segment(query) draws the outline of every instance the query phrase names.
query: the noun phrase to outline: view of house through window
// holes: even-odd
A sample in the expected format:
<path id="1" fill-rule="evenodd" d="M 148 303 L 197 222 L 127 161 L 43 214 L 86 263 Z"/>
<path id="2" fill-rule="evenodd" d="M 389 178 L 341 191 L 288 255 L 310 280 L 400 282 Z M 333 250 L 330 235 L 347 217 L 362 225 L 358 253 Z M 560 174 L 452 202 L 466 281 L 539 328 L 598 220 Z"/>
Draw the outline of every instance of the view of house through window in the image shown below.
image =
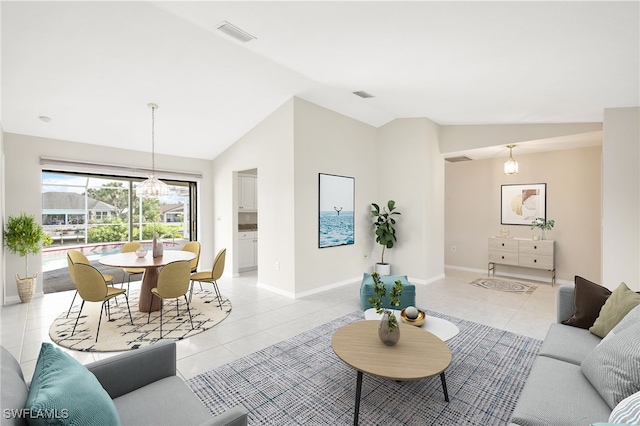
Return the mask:
<path id="1" fill-rule="evenodd" d="M 158 198 L 138 198 L 135 189 L 141 179 L 60 172 L 44 171 L 42 175 L 42 222 L 44 231 L 52 237 L 53 245 L 43 248 L 43 268 L 45 293 L 67 289 L 75 289 L 69 279 L 70 288 L 62 283 L 55 284 L 56 270 L 67 269 L 66 252 L 70 247 L 82 251 L 96 267 L 100 256 L 120 252 L 123 244 L 128 241 L 140 241 L 149 251 L 154 234 L 163 241 L 165 250 L 179 250 L 188 241 L 195 238 L 195 226 L 194 207 L 195 183 L 163 180 L 172 188 L 169 196 Z"/>

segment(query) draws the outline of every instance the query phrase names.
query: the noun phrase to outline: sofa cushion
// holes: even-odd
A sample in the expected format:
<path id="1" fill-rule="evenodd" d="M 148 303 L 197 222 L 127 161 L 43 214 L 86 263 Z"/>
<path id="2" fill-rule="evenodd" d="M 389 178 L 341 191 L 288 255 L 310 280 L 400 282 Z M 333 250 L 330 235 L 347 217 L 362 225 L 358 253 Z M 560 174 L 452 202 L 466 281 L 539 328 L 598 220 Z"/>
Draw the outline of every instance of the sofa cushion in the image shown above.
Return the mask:
<path id="1" fill-rule="evenodd" d="M 574 281 L 575 286 L 574 293 L 574 299 L 575 311 L 571 317 L 563 321 L 562 324 L 587 329 L 593 325 L 600 312 L 600 310 L 611 294 L 611 290 L 578 276 L 575 276 Z"/>
<path id="2" fill-rule="evenodd" d="M 112 400 L 93 374 L 72 357 L 49 343 L 42 343 L 28 395 L 26 406 L 32 414 L 29 420 L 29 425 L 53 425 L 60 424 L 95 425 L 116 425 L 120 424 L 117 411 Z M 33 413 L 38 413 L 35 419 Z"/>
<path id="3" fill-rule="evenodd" d="M 640 305 L 640 295 L 630 290 L 624 282 L 615 289 L 602 307 L 598 317 L 594 323 L 589 329 L 593 334 L 603 338 L 635 307 Z"/>
<path id="4" fill-rule="evenodd" d="M 602 339 L 596 336 L 585 329 L 554 323 L 550 327 L 544 340 L 539 352 L 539 356 L 545 356 L 572 363 L 579 366 L 584 359 L 584 357 L 599 345 Z"/>
<path id="5" fill-rule="evenodd" d="M 387 288 L 386 296 L 382 300 L 382 307 L 386 308 L 401 309 L 411 306 L 415 306 L 415 286 L 409 282 L 407 276 L 395 276 L 391 275 L 385 276 L 381 275 L 380 280 Z M 363 310 L 371 308 L 372 306 L 369 300 L 370 297 L 375 296 L 374 285 L 372 274 L 364 273 L 360 291 L 361 306 Z M 392 307 L 390 303 L 389 293 L 396 280 L 400 280 L 403 286 L 402 293 L 400 299 L 400 306 L 396 307 Z"/>
<path id="6" fill-rule="evenodd" d="M 631 425 L 636 425 L 640 424 L 640 391 L 629 396 L 620 402 L 613 410 L 609 418 L 609 422 L 626 424 Z"/>
<path id="7" fill-rule="evenodd" d="M 152 383 L 115 399 L 113 399 L 123 425 L 193 425 L 200 424 L 212 418 L 207 408 L 202 404 L 198 398 L 178 376 L 171 376 Z"/>
<path id="8" fill-rule="evenodd" d="M 518 402 L 510 420 L 511 423 L 526 426 L 584 426 L 596 422 L 607 422 L 611 409 L 581 372 L 580 366 L 552 358 L 538 356 L 535 361 L 521 393 Z"/>
<path id="9" fill-rule="evenodd" d="M 18 362 L 6 348 L 0 346 L 0 406 L 3 409 L 21 409 L 25 408 L 28 395 L 28 389 L 23 377 L 21 368 Z M 26 425 L 27 423 L 24 416 L 6 416 L 4 412 L 2 414 L 2 425 L 12 426 L 13 425 Z"/>
<path id="10" fill-rule="evenodd" d="M 602 341 L 605 341 L 621 331 L 626 328 L 636 323 L 640 323 L 640 304 L 634 308 L 604 337 Z"/>
<path id="11" fill-rule="evenodd" d="M 640 390 L 640 322 L 626 328 L 609 339 L 603 342 L 587 355 L 581 365 L 582 372 L 593 386 L 612 409 L 626 397 Z"/>

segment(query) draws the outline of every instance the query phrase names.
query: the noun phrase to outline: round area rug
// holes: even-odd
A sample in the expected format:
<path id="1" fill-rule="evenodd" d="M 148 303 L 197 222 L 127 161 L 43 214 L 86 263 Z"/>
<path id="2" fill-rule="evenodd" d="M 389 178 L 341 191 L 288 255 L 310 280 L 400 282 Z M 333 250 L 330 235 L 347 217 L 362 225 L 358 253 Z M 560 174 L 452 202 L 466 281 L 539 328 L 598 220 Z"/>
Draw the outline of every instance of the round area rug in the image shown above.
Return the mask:
<path id="1" fill-rule="evenodd" d="M 67 319 L 67 308 L 51 325 L 49 335 L 56 344 L 74 350 L 92 352 L 126 351 L 150 345 L 160 340 L 160 312 L 152 312 L 149 324 L 147 324 L 148 313 L 138 311 L 139 289 L 132 288 L 128 296 L 133 320 L 132 326 L 124 296 L 117 297 L 117 306 L 113 299 L 110 303 L 111 319 L 103 312 L 97 343 L 96 336 L 101 306 L 99 302 L 85 302 L 75 333 L 71 335 L 82 301 L 78 295 Z M 176 299 L 164 299 L 162 330 L 162 339 L 182 340 L 211 328 L 225 319 L 231 311 L 231 302 L 222 295 L 222 310 L 219 306 L 213 290 L 194 290 L 190 310 L 194 328 L 192 329 L 184 297 L 179 298 L 179 313 L 176 312 Z"/>
<path id="2" fill-rule="evenodd" d="M 494 278 L 479 278 L 469 283 L 479 287 L 506 292 L 517 293 L 530 294 L 537 289 L 537 286 L 509 280 Z"/>

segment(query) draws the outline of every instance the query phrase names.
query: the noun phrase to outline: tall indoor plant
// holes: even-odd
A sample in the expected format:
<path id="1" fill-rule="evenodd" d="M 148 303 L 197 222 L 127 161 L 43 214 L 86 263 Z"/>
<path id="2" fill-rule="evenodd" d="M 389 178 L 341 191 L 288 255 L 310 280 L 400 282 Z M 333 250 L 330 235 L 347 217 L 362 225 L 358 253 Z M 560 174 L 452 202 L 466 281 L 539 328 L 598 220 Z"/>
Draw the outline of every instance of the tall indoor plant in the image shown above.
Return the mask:
<path id="1" fill-rule="evenodd" d="M 393 216 L 402 214 L 399 212 L 395 211 L 395 200 L 389 200 L 386 207 L 384 205 L 381 209 L 378 204 L 374 203 L 371 204 L 373 208 L 371 212 L 374 217 L 374 221 L 376 240 L 382 247 L 381 261 L 376 264 L 376 270 L 383 275 L 390 275 L 390 265 L 384 261 L 385 249 L 391 249 L 397 241 L 395 227 L 396 221 Z"/>
<path id="2" fill-rule="evenodd" d="M 396 280 L 393 287 L 391 287 L 389 294 L 390 304 L 392 308 L 386 308 L 382 306 L 386 293 L 386 285 L 380 280 L 380 276 L 376 271 L 371 274 L 374 284 L 374 291 L 376 295 L 369 298 L 370 303 L 377 313 L 383 315 L 380 324 L 378 333 L 381 340 L 384 344 L 390 346 L 394 345 L 398 342 L 400 335 L 400 330 L 398 326 L 397 318 L 393 312 L 393 308 L 400 306 L 400 299 L 403 288 L 401 280 Z"/>
<path id="3" fill-rule="evenodd" d="M 37 272 L 33 276 L 29 276 L 29 271 L 28 256 L 38 254 L 42 245 L 48 245 L 52 243 L 51 237 L 43 231 L 42 226 L 36 222 L 35 216 L 23 212 L 16 216 L 9 215 L 4 231 L 4 241 L 10 253 L 18 255 L 25 258 L 25 274 L 23 278 L 16 272 L 16 280 L 20 299 L 24 303 L 30 302 L 35 290 Z"/>

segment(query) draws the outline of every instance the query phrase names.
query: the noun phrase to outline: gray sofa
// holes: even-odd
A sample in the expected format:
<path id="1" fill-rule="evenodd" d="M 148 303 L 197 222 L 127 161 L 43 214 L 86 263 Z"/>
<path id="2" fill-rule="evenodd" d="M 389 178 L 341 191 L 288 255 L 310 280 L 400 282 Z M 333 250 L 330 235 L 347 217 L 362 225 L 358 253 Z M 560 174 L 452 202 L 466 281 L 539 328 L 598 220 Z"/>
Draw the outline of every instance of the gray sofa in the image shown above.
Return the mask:
<path id="1" fill-rule="evenodd" d="M 113 400 L 122 425 L 211 425 L 242 426 L 247 424 L 247 411 L 242 407 L 235 407 L 214 417 L 176 373 L 176 344 L 171 341 L 162 341 L 154 345 L 131 351 L 86 365 Z M 0 397 L 2 412 L 1 425 L 27 425 L 26 419 L 13 417 L 9 413 L 9 409 L 24 409 L 28 394 L 28 385 L 24 380 L 19 363 L 4 347 L 0 347 L 0 357 L 1 380 Z"/>
<path id="2" fill-rule="evenodd" d="M 602 340 L 586 329 L 560 324 L 561 321 L 571 317 L 575 310 L 574 303 L 574 284 L 559 286 L 557 304 L 557 323 L 551 325 L 538 355 L 531 370 L 511 418 L 509 424 L 524 426 L 570 425 L 583 426 L 598 422 L 607 422 L 612 410 L 582 372 L 581 363 L 585 358 Z"/>

